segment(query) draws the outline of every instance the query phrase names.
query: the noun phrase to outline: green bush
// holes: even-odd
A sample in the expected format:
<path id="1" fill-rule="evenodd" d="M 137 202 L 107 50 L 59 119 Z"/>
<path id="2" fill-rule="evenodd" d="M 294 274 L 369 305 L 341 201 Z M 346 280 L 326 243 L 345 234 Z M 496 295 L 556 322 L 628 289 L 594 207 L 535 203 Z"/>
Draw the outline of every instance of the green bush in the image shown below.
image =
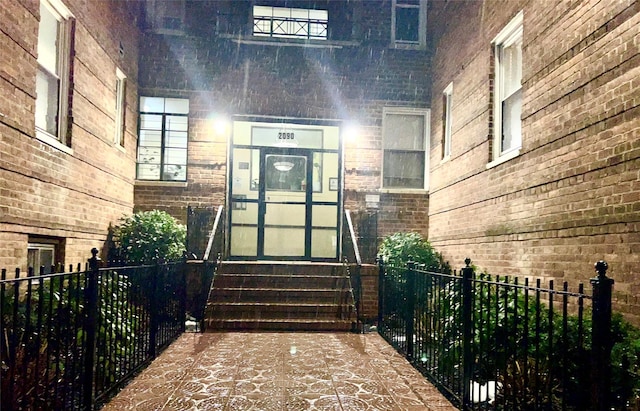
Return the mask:
<path id="1" fill-rule="evenodd" d="M 591 312 L 586 309 L 581 323 L 576 315 L 567 315 L 565 324 L 562 314 L 542 302 L 536 307 L 535 295 L 529 295 L 528 302 L 522 290 L 512 287 L 497 286 L 494 282 L 499 279 L 483 273 L 478 277 L 485 282 L 474 282 L 473 293 L 478 305 L 474 307 L 472 319 L 474 332 L 471 344 L 474 364 L 473 380 L 481 384 L 491 380 L 499 380 L 501 387 L 499 395 L 510 401 L 516 398 L 518 410 L 536 410 L 541 401 L 554 410 L 563 408 L 561 396 L 565 398 L 565 409 L 579 410 L 588 408 L 589 395 L 583 395 L 590 382 L 589 365 L 591 361 Z M 418 329 L 431 330 L 437 327 L 437 331 L 422 335 L 424 345 L 439 348 L 437 363 L 443 375 L 454 375 L 459 371 L 462 349 L 460 282 L 446 277 L 427 276 L 424 293 L 417 295 L 415 317 Z M 389 315 L 386 320 L 391 328 L 401 325 L 396 320 L 404 316 L 406 271 L 404 267 L 410 261 L 425 265 L 426 270 L 450 273 L 450 267 L 434 249 L 418 233 L 397 233 L 383 239 L 379 252 L 386 265 L 386 286 L 391 297 L 385 302 Z M 612 389 L 614 410 L 624 409 L 628 400 L 640 396 L 640 329 L 634 327 L 615 313 L 612 320 Z M 437 306 L 429 305 L 427 311 L 420 309 L 422 301 L 433 301 L 437 298 Z M 490 301 L 492 309 L 488 311 L 478 309 Z"/>
<path id="2" fill-rule="evenodd" d="M 451 272 L 449 264 L 443 260 L 442 255 L 434 250 L 428 241 L 424 240 L 421 235 L 415 232 L 398 232 L 384 238 L 379 249 L 378 253 L 383 259 L 385 264 L 396 267 L 406 267 L 407 262 L 412 261 L 417 264 L 424 265 L 426 269 L 441 272 Z"/>
<path id="3" fill-rule="evenodd" d="M 16 402 L 29 409 L 66 409 L 65 398 L 59 395 L 34 396 L 33 391 L 54 392 L 57 387 L 71 386 L 79 378 L 77 373 L 84 365 L 82 351 L 75 348 L 84 347 L 86 336 L 82 324 L 86 315 L 85 282 L 74 275 L 63 277 L 56 277 L 32 281 L 29 294 L 25 288 L 6 287 L 0 305 L 1 321 L 7 332 L 0 340 L 7 345 L 14 339 L 18 342 L 12 359 L 8 350 L 0 350 L 0 379 L 2 392 L 12 390 L 13 403 L 7 395 L 0 398 L 0 409 L 13 409 Z M 113 272 L 100 275 L 98 282 L 98 318 L 96 364 L 98 374 L 110 377 L 106 383 L 112 384 L 124 375 L 122 359 L 133 355 L 136 324 L 141 320 L 140 308 L 135 306 L 125 297 L 131 285 L 126 277 Z M 13 381 L 9 376 L 14 372 Z"/>
<path id="4" fill-rule="evenodd" d="M 160 259 L 167 261 L 175 260 L 181 258 L 185 250 L 186 226 L 177 222 L 174 218 L 164 211 L 154 210 L 137 213 L 122 219 L 120 224 L 113 228 L 113 239 L 115 255 L 115 259 L 122 260 L 130 264 L 148 264 L 153 263 Z"/>

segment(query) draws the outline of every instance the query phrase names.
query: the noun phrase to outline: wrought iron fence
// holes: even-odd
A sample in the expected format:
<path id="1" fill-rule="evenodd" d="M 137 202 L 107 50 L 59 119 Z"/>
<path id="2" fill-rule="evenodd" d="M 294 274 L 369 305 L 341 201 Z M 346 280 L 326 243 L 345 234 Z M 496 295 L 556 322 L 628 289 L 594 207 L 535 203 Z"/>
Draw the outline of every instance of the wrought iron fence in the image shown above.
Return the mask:
<path id="1" fill-rule="evenodd" d="M 611 350 L 613 343 L 611 332 L 611 288 L 614 281 L 606 277 L 606 263 L 600 262 L 598 277 L 592 280 L 593 293 L 588 295 L 580 284 L 576 292 L 570 291 L 566 281 L 558 289 L 552 280 L 543 287 L 539 279 L 533 285 L 527 280 L 473 273 L 469 259 L 460 274 L 430 272 L 411 264 L 406 267 L 392 267 L 380 262 L 378 332 L 463 410 L 610 410 L 615 396 L 611 387 Z"/>
<path id="2" fill-rule="evenodd" d="M 92 249 L 93 256 L 86 267 L 78 265 L 76 271 L 70 266 L 69 272 L 35 276 L 31 268 L 26 278 L 16 269 L 14 279 L 8 279 L 6 270 L 2 269 L 0 283 L 0 306 L 2 310 L 0 319 L 1 393 L 1 409 L 14 410 L 41 409 L 61 410 L 92 409 L 109 398 L 122 384 L 153 359 L 184 331 L 186 290 L 185 277 L 185 262 L 129 267 L 100 268 L 96 250 Z"/>

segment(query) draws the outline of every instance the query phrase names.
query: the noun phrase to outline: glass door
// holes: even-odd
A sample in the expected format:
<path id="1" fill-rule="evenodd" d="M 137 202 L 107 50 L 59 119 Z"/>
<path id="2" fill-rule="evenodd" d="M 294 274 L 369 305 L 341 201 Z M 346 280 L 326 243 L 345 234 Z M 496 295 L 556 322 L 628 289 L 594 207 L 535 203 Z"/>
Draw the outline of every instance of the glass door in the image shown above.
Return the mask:
<path id="1" fill-rule="evenodd" d="M 312 181 L 313 173 L 312 157 L 310 150 L 287 148 L 262 148 L 260 162 L 263 166 L 260 170 L 261 174 L 260 178 L 258 222 L 258 257 L 268 259 L 309 259 L 311 255 L 310 206 L 312 187 L 307 182 Z"/>
<path id="2" fill-rule="evenodd" d="M 339 259 L 341 209 L 341 163 L 339 147 L 339 127 L 333 126 L 236 121 L 230 150 L 228 223 L 227 237 L 229 258 L 235 259 L 298 260 L 335 261 Z"/>

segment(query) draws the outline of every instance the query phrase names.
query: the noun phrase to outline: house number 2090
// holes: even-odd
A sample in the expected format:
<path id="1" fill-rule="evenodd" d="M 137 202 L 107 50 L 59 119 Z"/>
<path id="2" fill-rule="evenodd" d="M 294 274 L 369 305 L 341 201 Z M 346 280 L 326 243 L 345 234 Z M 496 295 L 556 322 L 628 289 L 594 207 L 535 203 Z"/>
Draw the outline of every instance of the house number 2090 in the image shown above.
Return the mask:
<path id="1" fill-rule="evenodd" d="M 293 140 L 295 137 L 293 132 L 279 132 L 278 135 L 278 139 L 283 140 Z"/>

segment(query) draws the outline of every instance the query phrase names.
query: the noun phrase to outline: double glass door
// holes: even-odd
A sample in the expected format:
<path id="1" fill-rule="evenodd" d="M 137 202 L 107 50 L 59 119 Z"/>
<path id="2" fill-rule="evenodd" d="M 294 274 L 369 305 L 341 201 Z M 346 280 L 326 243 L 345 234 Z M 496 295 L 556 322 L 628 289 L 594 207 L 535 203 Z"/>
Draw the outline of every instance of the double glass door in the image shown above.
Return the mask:
<path id="1" fill-rule="evenodd" d="M 267 147 L 244 145 L 234 145 L 231 149 L 229 235 L 229 257 L 239 259 L 294 260 L 338 260 L 339 239 L 339 155 L 337 149 L 285 147 Z"/>

